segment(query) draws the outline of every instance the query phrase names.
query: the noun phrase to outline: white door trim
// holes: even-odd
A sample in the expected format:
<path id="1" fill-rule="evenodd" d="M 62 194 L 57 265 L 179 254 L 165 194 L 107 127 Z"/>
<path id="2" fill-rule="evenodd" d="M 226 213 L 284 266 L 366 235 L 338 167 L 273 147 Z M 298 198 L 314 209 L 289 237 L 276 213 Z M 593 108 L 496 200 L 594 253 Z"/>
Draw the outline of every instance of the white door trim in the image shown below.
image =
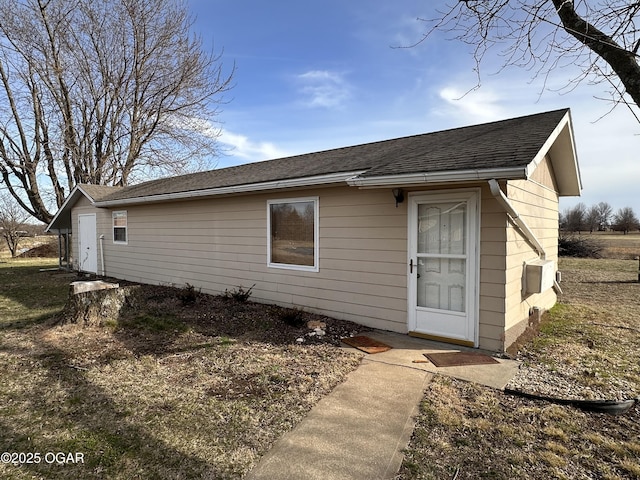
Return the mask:
<path id="1" fill-rule="evenodd" d="M 408 196 L 408 242 L 407 251 L 408 321 L 408 332 L 423 336 L 431 336 L 427 333 L 417 331 L 418 317 L 416 302 L 417 294 L 417 247 L 418 229 L 417 220 L 418 204 L 425 203 L 464 200 L 475 206 L 475 211 L 469 211 L 469 217 L 468 221 L 470 238 L 469 249 L 470 264 L 468 270 L 467 284 L 470 289 L 467 301 L 467 333 L 461 338 L 433 333 L 433 338 L 472 345 L 476 348 L 479 344 L 479 312 L 480 270 L 480 210 L 481 188 L 465 188 L 463 189 L 411 192 Z"/>

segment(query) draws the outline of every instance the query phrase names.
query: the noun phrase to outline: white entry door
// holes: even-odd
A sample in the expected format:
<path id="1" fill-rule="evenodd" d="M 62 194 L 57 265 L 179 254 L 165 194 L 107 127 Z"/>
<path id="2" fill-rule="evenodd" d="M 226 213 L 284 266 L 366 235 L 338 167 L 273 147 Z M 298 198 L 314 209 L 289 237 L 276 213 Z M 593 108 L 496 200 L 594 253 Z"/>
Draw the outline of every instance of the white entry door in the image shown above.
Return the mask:
<path id="1" fill-rule="evenodd" d="M 97 239 L 96 214 L 80 214 L 78 217 L 78 267 L 80 271 L 93 273 L 97 273 Z"/>
<path id="2" fill-rule="evenodd" d="M 409 208 L 409 331 L 459 343 L 477 346 L 478 299 L 478 190 L 465 190 L 452 193 L 441 193 L 410 195 Z"/>

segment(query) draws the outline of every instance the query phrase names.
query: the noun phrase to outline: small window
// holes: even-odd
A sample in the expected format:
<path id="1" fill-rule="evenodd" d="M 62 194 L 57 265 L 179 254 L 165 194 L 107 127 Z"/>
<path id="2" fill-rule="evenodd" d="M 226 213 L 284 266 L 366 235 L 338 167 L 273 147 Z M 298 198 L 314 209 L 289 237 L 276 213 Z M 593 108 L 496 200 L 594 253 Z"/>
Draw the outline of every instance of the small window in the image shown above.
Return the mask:
<path id="1" fill-rule="evenodd" d="M 315 271 L 318 271 L 318 198 L 311 198 L 276 200 L 268 201 L 268 265 L 273 267 Z"/>
<path id="2" fill-rule="evenodd" d="M 114 243 L 127 243 L 127 211 L 116 211 L 112 212 L 113 232 L 113 239 Z"/>

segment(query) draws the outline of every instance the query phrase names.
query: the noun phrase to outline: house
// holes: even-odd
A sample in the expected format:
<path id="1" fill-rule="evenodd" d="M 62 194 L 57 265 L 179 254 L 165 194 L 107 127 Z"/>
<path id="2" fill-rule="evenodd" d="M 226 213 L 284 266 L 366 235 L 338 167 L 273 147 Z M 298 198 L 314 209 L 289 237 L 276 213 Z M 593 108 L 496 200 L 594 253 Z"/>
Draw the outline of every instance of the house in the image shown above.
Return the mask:
<path id="1" fill-rule="evenodd" d="M 554 305 L 559 286 L 556 282 L 559 196 L 578 196 L 582 190 L 569 109 L 564 109 L 507 120 L 156 180 L 122 188 L 78 185 L 64 203 L 47 229 L 56 232 L 72 231 L 71 249 L 74 269 L 144 283 L 184 286 L 188 283 L 210 293 L 254 285 L 252 300 L 294 306 L 372 327 L 496 351 L 505 350 L 525 330 L 530 317 Z"/>

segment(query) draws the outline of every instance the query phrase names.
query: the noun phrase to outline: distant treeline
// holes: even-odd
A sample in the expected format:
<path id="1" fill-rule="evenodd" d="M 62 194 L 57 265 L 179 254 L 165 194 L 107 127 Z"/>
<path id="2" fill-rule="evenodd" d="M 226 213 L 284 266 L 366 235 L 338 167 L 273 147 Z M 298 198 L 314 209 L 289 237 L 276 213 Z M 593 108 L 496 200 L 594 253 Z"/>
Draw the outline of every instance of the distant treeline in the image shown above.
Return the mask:
<path id="1" fill-rule="evenodd" d="M 591 232 L 612 230 L 626 233 L 636 230 L 640 230 L 640 222 L 632 208 L 628 207 L 620 208 L 615 214 L 611 205 L 606 202 L 601 202 L 595 205 L 588 207 L 582 202 L 573 207 L 566 209 L 560 213 L 559 222 L 561 230 L 567 232 L 576 232 L 587 231 Z"/>

